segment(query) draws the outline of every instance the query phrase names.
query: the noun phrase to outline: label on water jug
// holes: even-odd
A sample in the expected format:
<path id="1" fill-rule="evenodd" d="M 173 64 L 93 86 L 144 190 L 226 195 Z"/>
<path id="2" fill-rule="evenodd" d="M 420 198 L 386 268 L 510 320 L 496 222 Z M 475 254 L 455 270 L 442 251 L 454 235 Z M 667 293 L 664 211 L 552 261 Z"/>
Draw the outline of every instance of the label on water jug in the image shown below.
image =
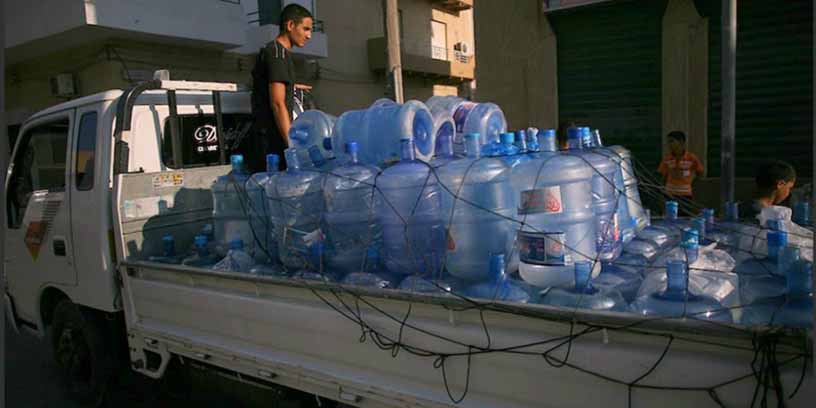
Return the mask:
<path id="1" fill-rule="evenodd" d="M 541 213 L 548 213 L 557 214 L 563 212 L 562 198 L 560 186 L 551 186 L 538 189 L 522 191 L 520 195 L 520 204 L 518 211 L 518 215 Z"/>
<path id="2" fill-rule="evenodd" d="M 458 134 L 463 132 L 464 125 L 469 113 L 477 104 L 473 102 L 462 102 L 456 110 L 453 115 L 453 117 L 456 129 L 456 133 Z M 481 137 L 485 137 L 485 135 L 481 135 Z"/>
<path id="3" fill-rule="evenodd" d="M 552 266 L 557 266 L 572 265 L 573 261 L 571 256 L 567 251 L 565 243 L 565 233 L 561 232 L 544 233 L 520 231 L 518 233 L 518 242 L 519 258 L 521 262 L 528 264 Z"/>

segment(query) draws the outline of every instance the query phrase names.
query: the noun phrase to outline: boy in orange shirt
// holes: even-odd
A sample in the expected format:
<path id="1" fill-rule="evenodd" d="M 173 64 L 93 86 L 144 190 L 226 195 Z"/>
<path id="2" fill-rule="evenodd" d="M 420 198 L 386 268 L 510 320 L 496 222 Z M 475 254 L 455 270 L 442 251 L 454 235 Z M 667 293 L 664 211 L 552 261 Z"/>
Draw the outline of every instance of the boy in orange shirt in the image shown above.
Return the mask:
<path id="1" fill-rule="evenodd" d="M 663 175 L 666 191 L 669 196 L 673 198 L 680 198 L 680 201 L 693 201 L 692 183 L 695 178 L 703 173 L 704 169 L 699 159 L 693 153 L 686 151 L 686 136 L 684 132 L 680 131 L 672 131 L 667 136 L 670 153 L 661 161 L 658 171 Z"/>

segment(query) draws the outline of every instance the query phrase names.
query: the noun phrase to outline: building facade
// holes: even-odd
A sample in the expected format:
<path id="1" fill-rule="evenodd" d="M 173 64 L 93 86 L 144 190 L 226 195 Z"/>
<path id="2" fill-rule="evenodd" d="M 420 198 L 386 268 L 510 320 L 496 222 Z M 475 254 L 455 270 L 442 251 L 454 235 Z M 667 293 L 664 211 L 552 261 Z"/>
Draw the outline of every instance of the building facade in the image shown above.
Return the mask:
<path id="1" fill-rule="evenodd" d="M 147 0 L 136 2 L 109 0 L 44 0 L 33 2 L 21 0 L 3 0 L 5 5 L 6 65 L 6 117 L 11 135 L 29 114 L 59 102 L 109 89 L 122 88 L 151 77 L 155 69 L 169 69 L 173 79 L 235 82 L 249 86 L 256 52 L 277 35 L 280 10 L 289 3 L 300 3 L 315 15 L 315 31 L 307 47 L 294 50 L 297 80 L 314 86 L 313 95 L 318 108 L 336 115 L 350 109 L 361 108 L 386 95 L 385 63 L 386 56 L 383 2 L 379 0 Z M 424 100 L 436 93 L 456 93 L 474 79 L 475 68 L 472 0 L 399 0 L 406 98 Z"/>
<path id="2" fill-rule="evenodd" d="M 660 159 L 666 153 L 665 135 L 674 129 L 687 132 L 689 149 L 702 159 L 707 174 L 694 188 L 702 196 L 713 198 L 707 205 L 718 206 L 720 162 L 721 0 L 520 0 L 509 3 L 481 0 L 474 5 L 477 53 L 478 100 L 490 100 L 502 106 L 511 128 L 526 126 L 555 127 L 561 122 L 569 120 L 599 128 L 607 144 L 621 144 L 632 150 L 644 171 L 655 173 Z M 738 0 L 737 64 L 736 69 L 736 166 L 738 198 L 747 199 L 752 192 L 754 166 L 760 160 L 774 157 L 790 161 L 796 168 L 802 181 L 812 175 L 813 99 L 813 1 Z"/>

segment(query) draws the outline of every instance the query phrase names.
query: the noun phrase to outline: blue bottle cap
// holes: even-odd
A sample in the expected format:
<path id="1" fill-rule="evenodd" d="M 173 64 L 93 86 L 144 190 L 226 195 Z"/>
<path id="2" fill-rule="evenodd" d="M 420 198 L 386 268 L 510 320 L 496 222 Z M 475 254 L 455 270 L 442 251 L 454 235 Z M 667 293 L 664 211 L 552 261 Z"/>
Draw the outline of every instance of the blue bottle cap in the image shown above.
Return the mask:
<path id="1" fill-rule="evenodd" d="M 480 134 L 478 133 L 468 133 L 464 135 L 464 139 L 466 140 L 471 139 L 477 139 L 477 141 L 480 137 Z"/>
<path id="2" fill-rule="evenodd" d="M 682 235 L 682 240 L 681 245 L 685 248 L 691 248 L 699 246 L 699 234 L 698 230 L 691 228 L 684 228 Z"/>
<path id="3" fill-rule="evenodd" d="M 708 219 L 709 218 L 714 217 L 715 213 L 714 209 L 709 208 L 705 208 L 701 210 L 701 215 L 706 218 Z"/>
<path id="4" fill-rule="evenodd" d="M 351 154 L 358 153 L 359 149 L 359 145 L 356 141 L 346 142 L 345 147 L 346 153 Z"/>
<path id="5" fill-rule="evenodd" d="M 667 267 L 667 292 L 684 292 L 687 288 L 687 277 L 688 279 L 687 263 L 680 260 L 668 260 L 666 265 Z"/>
<path id="6" fill-rule="evenodd" d="M 194 246 L 197 248 L 202 248 L 207 246 L 208 240 L 206 236 L 206 235 L 201 234 L 194 236 Z"/>
<path id="7" fill-rule="evenodd" d="M 568 139 L 580 139 L 581 137 L 581 128 L 577 127 L 571 127 L 567 129 L 567 135 Z"/>
<path id="8" fill-rule="evenodd" d="M 788 236 L 786 232 L 782 231 L 776 231 L 772 230 L 767 232 L 767 245 L 770 247 L 777 247 L 777 248 L 786 246 L 788 241 Z"/>
<path id="9" fill-rule="evenodd" d="M 229 248 L 232 250 L 242 250 L 244 245 L 242 239 L 234 239 L 229 242 Z"/>
<path id="10" fill-rule="evenodd" d="M 725 218 L 729 221 L 739 221 L 739 202 L 726 202 L 725 207 Z"/>
<path id="11" fill-rule="evenodd" d="M 230 156 L 230 160 L 231 164 L 234 168 L 236 167 L 240 167 L 243 165 L 244 159 L 243 155 L 239 154 L 235 154 Z"/>
<path id="12" fill-rule="evenodd" d="M 268 172 L 270 170 L 274 170 L 276 171 L 279 167 L 280 157 L 276 154 L 268 154 L 266 157 L 267 168 Z"/>
<path id="13" fill-rule="evenodd" d="M 547 129 L 543 130 L 543 135 L 546 137 L 554 137 L 556 136 L 556 132 L 555 129 Z"/>
<path id="14" fill-rule="evenodd" d="M 513 133 L 505 132 L 500 135 L 500 141 L 501 143 L 506 145 L 511 144 L 513 144 L 515 140 L 515 136 Z"/>

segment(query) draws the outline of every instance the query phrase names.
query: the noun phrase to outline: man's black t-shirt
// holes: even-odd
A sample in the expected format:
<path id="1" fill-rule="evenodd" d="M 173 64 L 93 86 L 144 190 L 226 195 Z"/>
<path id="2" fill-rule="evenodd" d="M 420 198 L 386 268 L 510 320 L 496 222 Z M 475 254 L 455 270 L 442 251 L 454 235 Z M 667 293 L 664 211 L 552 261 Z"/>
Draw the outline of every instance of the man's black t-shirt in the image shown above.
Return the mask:
<path id="1" fill-rule="evenodd" d="M 286 87 L 285 100 L 287 111 L 291 121 L 294 103 L 294 86 L 295 82 L 294 65 L 290 52 L 277 41 L 273 40 L 262 50 L 264 59 L 266 63 L 266 73 L 267 83 L 253 83 L 253 92 L 260 96 L 262 102 L 257 106 L 253 106 L 255 118 L 255 131 L 251 142 L 241 149 L 244 153 L 246 165 L 250 171 L 257 172 L 265 170 L 265 156 L 270 153 L 279 154 L 281 161 L 281 169 L 285 168 L 285 160 L 283 155 L 286 145 L 280 131 L 271 107 L 269 88 L 269 82 L 276 82 L 284 83 Z"/>

